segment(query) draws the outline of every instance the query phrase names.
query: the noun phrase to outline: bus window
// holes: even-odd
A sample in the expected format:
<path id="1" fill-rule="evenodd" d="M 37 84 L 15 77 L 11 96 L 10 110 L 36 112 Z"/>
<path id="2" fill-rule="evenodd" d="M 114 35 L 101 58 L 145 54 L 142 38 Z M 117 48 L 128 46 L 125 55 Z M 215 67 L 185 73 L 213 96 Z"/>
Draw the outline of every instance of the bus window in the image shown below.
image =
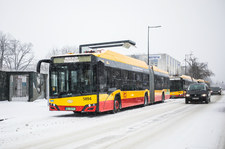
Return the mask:
<path id="1" fill-rule="evenodd" d="M 162 88 L 162 82 L 163 84 L 161 76 L 156 75 L 155 78 L 155 89 L 157 90 L 161 90 Z"/>
<path id="2" fill-rule="evenodd" d="M 51 94 L 55 95 L 56 94 L 57 96 L 58 92 L 58 81 L 57 72 L 56 71 L 52 71 L 51 74 L 51 91 L 50 89 Z"/>
<path id="3" fill-rule="evenodd" d="M 126 70 L 121 70 L 121 75 L 123 79 L 123 81 L 127 81 L 128 79 L 128 71 Z"/>
<path id="4" fill-rule="evenodd" d="M 104 74 L 100 74 L 99 78 L 100 86 L 100 92 L 107 92 L 108 91 L 107 82 L 107 74 L 108 74 L 106 70 L 104 68 L 103 73 Z"/>
<path id="5" fill-rule="evenodd" d="M 89 64 L 82 64 L 78 65 L 78 70 L 77 68 L 78 74 L 78 78 L 79 78 L 78 82 L 78 86 L 76 87 L 78 87 L 80 92 L 85 93 L 91 93 L 92 91 L 92 85 L 93 77 L 93 73 L 91 69 Z M 76 92 L 75 90 L 74 92 Z"/>
<path id="6" fill-rule="evenodd" d="M 78 76 L 77 71 L 71 71 L 71 90 L 75 90 L 78 83 L 77 76 Z"/>
<path id="7" fill-rule="evenodd" d="M 131 80 L 129 81 L 134 80 L 134 73 L 130 71 L 128 73 L 128 79 Z"/>
<path id="8" fill-rule="evenodd" d="M 59 74 L 59 92 L 68 92 L 69 89 L 68 84 L 68 80 L 69 82 L 68 77 L 68 72 L 66 71 L 60 71 Z"/>

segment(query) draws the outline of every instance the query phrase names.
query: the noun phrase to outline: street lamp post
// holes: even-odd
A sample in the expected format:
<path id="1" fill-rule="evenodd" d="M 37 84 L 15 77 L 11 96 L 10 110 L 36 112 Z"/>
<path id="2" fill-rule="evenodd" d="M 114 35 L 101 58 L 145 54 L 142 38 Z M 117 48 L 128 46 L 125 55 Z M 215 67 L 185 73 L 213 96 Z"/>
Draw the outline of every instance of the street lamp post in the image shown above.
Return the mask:
<path id="1" fill-rule="evenodd" d="M 149 66 L 149 29 L 152 28 L 158 28 L 162 26 L 148 26 L 148 52 L 147 57 L 148 55 L 147 61 Z"/>

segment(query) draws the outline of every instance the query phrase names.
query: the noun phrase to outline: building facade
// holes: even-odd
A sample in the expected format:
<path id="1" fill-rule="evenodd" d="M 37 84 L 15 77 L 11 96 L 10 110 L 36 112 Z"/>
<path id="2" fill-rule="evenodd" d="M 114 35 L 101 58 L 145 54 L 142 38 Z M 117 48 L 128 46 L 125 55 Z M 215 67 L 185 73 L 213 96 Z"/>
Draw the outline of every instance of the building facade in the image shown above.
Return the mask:
<path id="1" fill-rule="evenodd" d="M 176 75 L 181 75 L 181 62 L 180 62 L 174 58 L 167 54 L 151 54 L 149 57 L 149 61 L 150 65 L 156 66 L 157 67 L 165 71 L 169 72 L 169 75 L 173 76 Z"/>
<path id="2" fill-rule="evenodd" d="M 183 74 L 181 64 L 181 62 L 179 61 L 167 54 L 163 53 L 164 54 L 150 54 L 149 57 L 149 63 L 150 65 L 158 67 L 158 68 L 168 72 L 171 76 L 177 75 L 181 75 Z M 132 55 L 132 57 L 145 61 L 147 64 L 147 55 Z"/>

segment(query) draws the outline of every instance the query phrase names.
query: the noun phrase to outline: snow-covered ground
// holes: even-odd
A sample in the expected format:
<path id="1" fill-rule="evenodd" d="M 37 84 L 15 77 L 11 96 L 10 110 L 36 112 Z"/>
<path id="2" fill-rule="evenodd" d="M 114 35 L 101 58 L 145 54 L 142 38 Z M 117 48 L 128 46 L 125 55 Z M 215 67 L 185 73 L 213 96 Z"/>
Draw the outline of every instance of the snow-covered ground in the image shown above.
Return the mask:
<path id="1" fill-rule="evenodd" d="M 213 95 L 211 104 L 184 104 L 184 99 L 172 99 L 165 101 L 165 103 L 156 104 L 144 107 L 129 108 L 116 114 L 103 113 L 95 115 L 93 114 L 74 114 L 71 112 L 48 111 L 47 100 L 44 99 L 33 102 L 8 102 L 6 101 L 0 102 L 0 149 L 11 148 L 13 149 L 18 148 L 66 148 L 87 149 L 91 148 L 102 149 L 108 148 L 112 149 L 117 148 L 121 149 L 125 148 L 129 149 L 131 148 L 168 149 L 225 149 L 225 96 Z"/>

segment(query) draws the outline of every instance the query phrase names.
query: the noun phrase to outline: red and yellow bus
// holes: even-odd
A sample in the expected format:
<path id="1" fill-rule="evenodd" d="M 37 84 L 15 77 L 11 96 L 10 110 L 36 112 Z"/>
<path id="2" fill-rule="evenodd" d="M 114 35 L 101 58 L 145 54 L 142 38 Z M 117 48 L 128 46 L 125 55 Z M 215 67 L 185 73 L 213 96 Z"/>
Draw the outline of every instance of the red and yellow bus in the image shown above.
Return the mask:
<path id="1" fill-rule="evenodd" d="M 107 51 L 98 53 L 88 52 L 87 53 L 71 54 L 60 56 L 53 56 L 51 59 L 38 61 L 37 71 L 40 72 L 40 67 L 42 62 L 50 63 L 49 72 L 49 92 L 50 96 L 49 101 L 49 109 L 52 111 L 73 111 L 74 113 L 79 112 L 99 112 L 112 111 L 115 113 L 124 108 L 133 106 L 142 105 L 143 106 L 157 102 L 162 102 L 170 97 L 169 82 L 169 77 L 168 73 L 155 67 L 150 68 L 145 62 L 108 50 Z"/>
<path id="2" fill-rule="evenodd" d="M 185 91 L 188 87 L 191 84 L 195 82 L 198 82 L 193 78 L 192 77 L 185 75 L 183 75 L 178 77 L 174 76 L 170 77 L 170 98 L 181 98 L 185 97 L 186 92 Z"/>
<path id="3" fill-rule="evenodd" d="M 197 79 L 196 81 L 199 83 L 204 83 L 207 84 L 210 88 L 210 82 L 208 81 L 202 80 L 204 79 Z"/>

